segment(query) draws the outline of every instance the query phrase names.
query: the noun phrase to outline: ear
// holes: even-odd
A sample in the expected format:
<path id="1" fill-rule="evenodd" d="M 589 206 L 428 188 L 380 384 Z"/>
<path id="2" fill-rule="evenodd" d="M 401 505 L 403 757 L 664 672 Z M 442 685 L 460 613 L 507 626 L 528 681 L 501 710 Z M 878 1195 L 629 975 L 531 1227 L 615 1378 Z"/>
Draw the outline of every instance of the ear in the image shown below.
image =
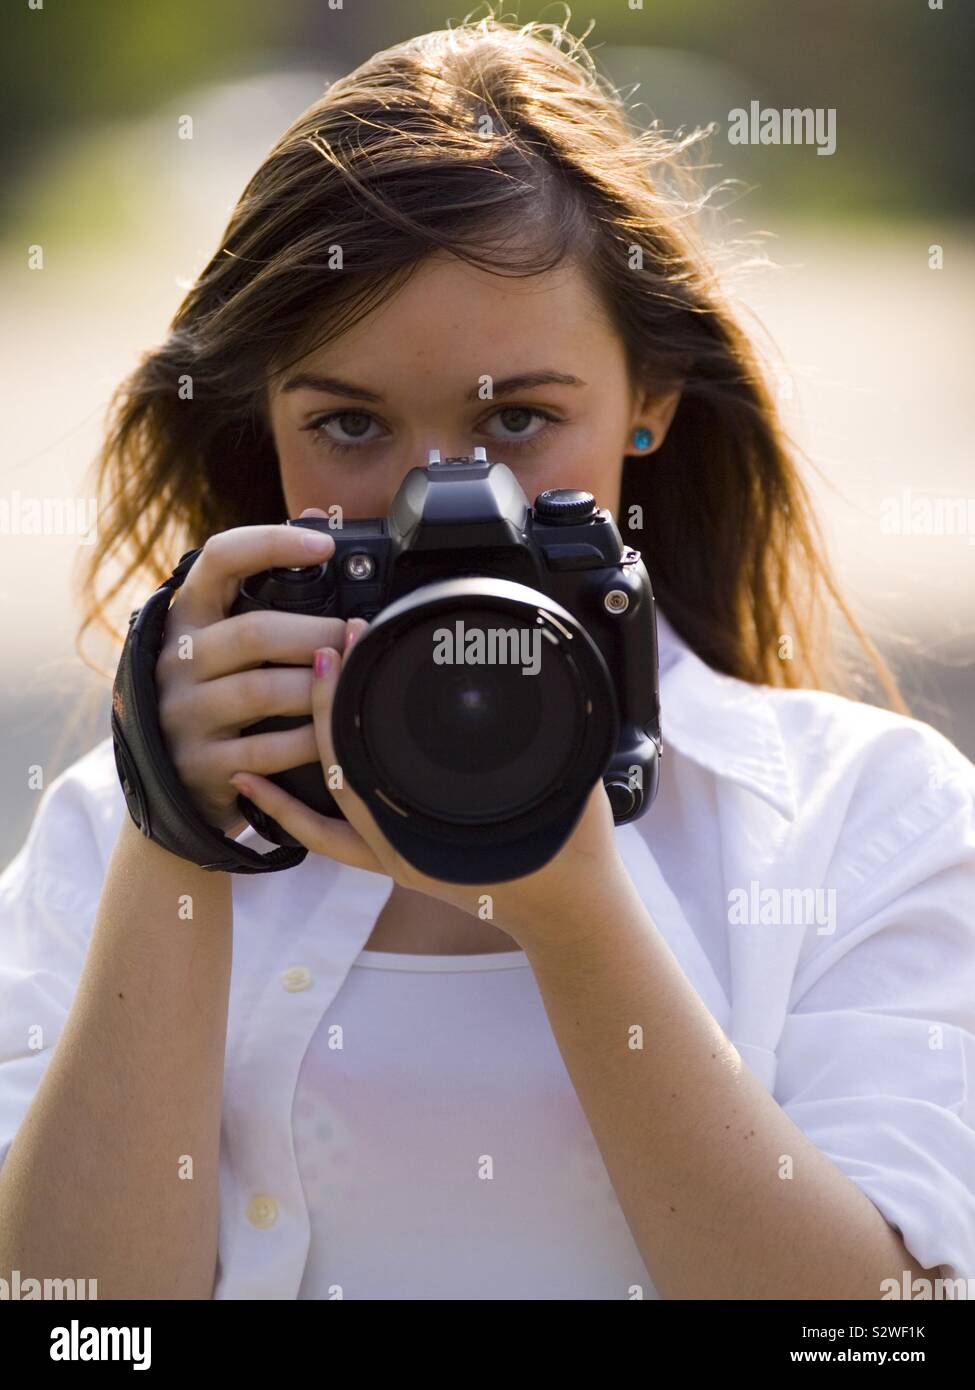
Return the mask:
<path id="1" fill-rule="evenodd" d="M 641 390 L 636 393 L 628 434 L 623 451 L 627 455 L 645 456 L 654 452 L 661 446 L 671 424 L 682 394 L 682 387 L 678 386 L 664 391 Z M 640 426 L 650 431 L 653 440 L 647 447 L 638 448 L 634 442 L 634 432 Z"/>

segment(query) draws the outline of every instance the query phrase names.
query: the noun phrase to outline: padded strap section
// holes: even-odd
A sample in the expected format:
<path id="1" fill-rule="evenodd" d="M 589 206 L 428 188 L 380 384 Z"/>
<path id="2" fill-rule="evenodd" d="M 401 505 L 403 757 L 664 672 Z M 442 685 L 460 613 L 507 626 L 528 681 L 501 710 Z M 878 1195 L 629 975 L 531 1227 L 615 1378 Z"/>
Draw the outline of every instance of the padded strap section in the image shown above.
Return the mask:
<path id="1" fill-rule="evenodd" d="M 111 726 L 116 766 L 131 818 L 144 835 L 172 853 L 209 870 L 243 873 L 263 873 L 294 867 L 306 857 L 308 849 L 282 846 L 263 854 L 228 837 L 203 819 L 173 767 L 159 724 L 155 671 L 172 594 L 180 587 L 203 547 L 185 553 L 170 578 L 131 617 L 113 688 Z"/>

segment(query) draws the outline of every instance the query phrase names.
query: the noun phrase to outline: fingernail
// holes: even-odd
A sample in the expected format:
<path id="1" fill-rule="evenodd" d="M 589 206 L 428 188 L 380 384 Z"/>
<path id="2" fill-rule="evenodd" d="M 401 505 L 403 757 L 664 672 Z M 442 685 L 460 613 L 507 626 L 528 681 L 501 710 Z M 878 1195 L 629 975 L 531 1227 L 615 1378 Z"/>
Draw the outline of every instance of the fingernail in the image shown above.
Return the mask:
<path id="1" fill-rule="evenodd" d="M 331 667 L 338 654 L 331 648 L 326 647 L 315 650 L 313 661 L 313 673 L 315 678 L 322 678 Z"/>
<path id="2" fill-rule="evenodd" d="M 305 528 L 299 528 L 302 532 L 302 543 L 305 548 L 320 557 L 330 553 L 334 543 L 331 537 L 323 533 Z"/>
<path id="3" fill-rule="evenodd" d="M 242 774 L 236 774 L 229 779 L 231 784 L 244 795 L 249 795 L 251 790 L 251 785 L 247 777 Z"/>
<path id="4" fill-rule="evenodd" d="M 344 650 L 348 651 L 365 629 L 367 625 L 363 619 L 359 618 L 349 620 L 347 624 Z"/>

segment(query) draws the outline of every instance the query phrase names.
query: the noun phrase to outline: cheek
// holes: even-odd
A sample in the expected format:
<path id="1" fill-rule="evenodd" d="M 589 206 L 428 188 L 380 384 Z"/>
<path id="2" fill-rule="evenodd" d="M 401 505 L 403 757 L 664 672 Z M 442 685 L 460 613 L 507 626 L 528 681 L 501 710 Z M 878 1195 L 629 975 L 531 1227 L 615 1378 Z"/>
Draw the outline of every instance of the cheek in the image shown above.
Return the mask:
<path id="1" fill-rule="evenodd" d="M 389 507 L 379 477 L 370 478 L 365 469 L 357 468 L 354 460 L 347 463 L 328 462 L 317 458 L 313 449 L 278 449 L 279 469 L 288 517 L 298 517 L 304 508 L 315 507 L 327 510 L 333 506 L 341 506 L 344 515 L 350 518 L 360 518 L 385 516 Z"/>
<path id="2" fill-rule="evenodd" d="M 304 451 L 278 449 L 280 477 L 289 516 L 296 517 L 305 507 L 326 505 L 318 500 L 322 490 L 322 473 L 306 456 Z"/>
<path id="3" fill-rule="evenodd" d="M 604 444 L 601 449 L 594 447 L 569 450 L 556 450 L 551 460 L 546 459 L 545 466 L 534 470 L 529 468 L 518 471 L 519 480 L 530 502 L 543 490 L 558 488 L 577 489 L 592 492 L 599 506 L 607 508 L 615 514 L 618 507 L 623 465 L 622 455 L 613 455 Z"/>

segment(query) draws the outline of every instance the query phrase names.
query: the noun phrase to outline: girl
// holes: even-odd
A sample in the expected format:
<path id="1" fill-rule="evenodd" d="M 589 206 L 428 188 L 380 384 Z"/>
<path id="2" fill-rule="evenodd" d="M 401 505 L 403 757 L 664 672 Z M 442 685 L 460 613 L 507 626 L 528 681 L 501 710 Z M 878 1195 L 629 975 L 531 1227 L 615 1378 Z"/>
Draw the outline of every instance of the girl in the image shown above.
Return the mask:
<path id="1" fill-rule="evenodd" d="M 830 693 L 824 622 L 835 594 L 772 398 L 672 187 L 679 149 L 654 132 L 639 136 L 581 45 L 557 29 L 484 20 L 393 47 L 334 85 L 279 139 L 243 193 L 219 249 L 179 309 L 168 336 L 121 387 L 101 463 L 109 516 L 91 565 L 88 628 L 132 578 L 146 594 L 190 545 L 204 548 L 170 608 L 156 675 L 162 731 L 183 784 L 212 827 L 262 848 L 236 806 L 242 791 L 312 851 L 296 869 L 252 876 L 207 872 L 140 836 L 126 813 L 108 738 L 48 788 L 24 848 L 0 880 L 0 1276 L 97 1276 L 100 1298 L 877 1298 L 966 1289 L 975 1272 L 975 813 L 975 768 L 928 725 Z M 659 604 L 664 757 L 658 800 L 641 820 L 617 829 L 599 783 L 565 848 L 539 872 L 504 884 L 454 885 L 421 876 L 396 856 L 351 788 L 335 790 L 346 820 L 323 820 L 268 779 L 311 760 L 334 765 L 329 713 L 345 653 L 365 624 L 284 614 L 228 615 L 240 578 L 270 566 L 309 564 L 308 538 L 281 522 L 300 515 L 382 516 L 409 468 L 480 445 L 515 471 L 529 499 L 550 486 L 590 489 L 645 558 Z M 241 727 L 275 714 L 312 716 L 299 730 L 241 738 Z M 95 587 L 116 554 L 125 572 L 105 596 Z"/>

